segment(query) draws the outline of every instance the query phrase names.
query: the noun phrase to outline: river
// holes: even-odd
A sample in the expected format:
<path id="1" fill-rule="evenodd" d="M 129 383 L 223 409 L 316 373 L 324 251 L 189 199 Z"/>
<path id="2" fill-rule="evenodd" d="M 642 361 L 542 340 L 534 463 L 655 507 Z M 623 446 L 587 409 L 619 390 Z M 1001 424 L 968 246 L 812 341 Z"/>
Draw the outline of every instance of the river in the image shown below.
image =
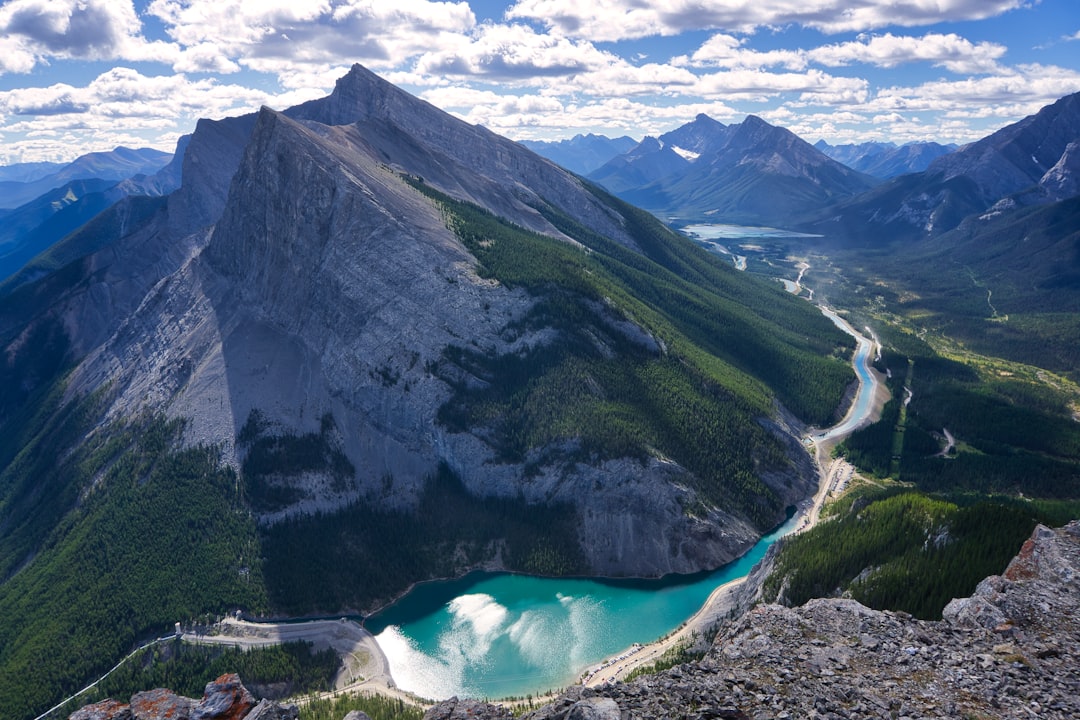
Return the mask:
<path id="1" fill-rule="evenodd" d="M 387 657 L 396 686 L 422 697 L 440 700 L 454 695 L 493 698 L 536 695 L 574 683 L 585 669 L 638 643 L 650 643 L 675 629 L 701 607 L 715 587 L 746 575 L 774 542 L 800 525 L 800 517 L 793 517 L 758 542 L 742 557 L 717 571 L 690 576 L 675 576 L 653 581 L 615 581 L 598 579 L 542 578 L 511 574 L 475 573 L 458 580 L 420 584 L 397 603 L 365 621 Z M 831 310 L 822 306 L 822 312 L 858 342 L 853 362 L 860 383 L 855 401 L 841 423 L 812 437 L 817 443 L 850 433 L 870 416 L 876 383 L 869 366 L 873 343 Z"/>

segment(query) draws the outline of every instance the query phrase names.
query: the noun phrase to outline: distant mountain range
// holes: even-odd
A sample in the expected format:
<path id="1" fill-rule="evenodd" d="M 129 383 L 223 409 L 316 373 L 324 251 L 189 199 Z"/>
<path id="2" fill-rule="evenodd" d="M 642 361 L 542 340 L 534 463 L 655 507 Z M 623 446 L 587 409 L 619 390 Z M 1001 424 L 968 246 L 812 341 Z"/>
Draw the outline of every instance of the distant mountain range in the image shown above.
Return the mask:
<path id="1" fill-rule="evenodd" d="M 172 154 L 149 148 L 135 149 L 119 147 L 112 151 L 88 153 L 43 175 L 39 171 L 50 167 L 46 164 L 18 165 L 0 174 L 0 209 L 10 209 L 18 207 L 48 192 L 75 180 L 92 179 L 119 181 L 139 175 L 153 175 L 166 166 L 172 158 Z M 6 179 L 11 176 L 32 178 L 27 180 Z"/>
<path id="2" fill-rule="evenodd" d="M 833 237 L 857 243 L 870 236 L 877 243 L 891 239 L 913 240 L 939 235 L 984 215 L 992 216 L 1022 207 L 1050 203 L 1076 195 L 1080 168 L 1080 93 L 1064 97 L 1033 115 L 1006 127 L 985 138 L 933 160 L 924 172 L 898 176 L 864 193 L 839 202 L 818 213 L 818 219 L 803 225 Z"/>
<path id="3" fill-rule="evenodd" d="M 925 170 L 934 159 L 957 149 L 955 144 L 944 145 L 934 142 L 914 142 L 898 146 L 893 143 L 871 142 L 857 144 L 831 145 L 820 139 L 814 147 L 833 159 L 855 170 L 880 179 L 886 179 L 900 175 Z"/>
<path id="4" fill-rule="evenodd" d="M 701 114 L 694 121 L 657 138 L 647 137 L 634 148 L 616 157 L 588 176 L 629 202 L 639 205 L 668 220 L 683 222 L 707 220 L 752 224 L 790 224 L 790 219 L 869 189 L 878 181 L 832 159 L 787 130 L 750 115 L 744 122 L 727 126 Z"/>
<path id="5" fill-rule="evenodd" d="M 0 282 L 7 280 L 40 253 L 45 252 L 64 237 L 119 200 L 130 195 L 159 196 L 174 191 L 180 184 L 180 160 L 190 136 L 184 136 L 178 143 L 177 153 L 172 155 L 148 148 L 136 150 L 118 148 L 111 152 L 86 154 L 65 165 L 39 163 L 0 168 L 0 176 L 30 178 L 24 181 L 8 180 L 0 183 L 0 198 L 9 203 L 29 195 L 34 196 L 20 205 L 0 212 Z"/>
<path id="6" fill-rule="evenodd" d="M 611 138 L 601 135 L 591 134 L 585 135 L 579 134 L 570 139 L 555 141 L 521 141 L 521 144 L 540 155 L 549 159 L 567 169 L 580 175 L 587 175 L 602 166 L 614 157 L 633 148 L 638 142 L 627 136 Z"/>

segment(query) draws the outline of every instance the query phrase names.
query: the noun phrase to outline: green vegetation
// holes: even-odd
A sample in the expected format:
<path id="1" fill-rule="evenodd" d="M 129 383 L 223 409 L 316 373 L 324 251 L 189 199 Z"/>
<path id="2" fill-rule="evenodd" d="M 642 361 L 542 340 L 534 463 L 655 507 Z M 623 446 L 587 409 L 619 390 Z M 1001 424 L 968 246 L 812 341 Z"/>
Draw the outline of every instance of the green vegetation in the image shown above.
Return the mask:
<path id="1" fill-rule="evenodd" d="M 587 570 L 578 545 L 578 519 L 574 508 L 560 504 L 530 505 L 519 499 L 477 498 L 469 494 L 449 468 L 442 466 L 426 485 L 417 508 L 412 512 L 389 512 L 361 503 L 331 514 L 297 517 L 265 528 L 262 546 L 265 559 L 265 576 L 273 607 L 286 613 L 336 612 L 343 608 L 371 609 L 394 598 L 418 580 L 453 576 L 492 558 L 499 549 L 507 568 L 537 574 L 574 574 Z M 311 547 L 321 548 L 319 553 L 310 552 Z"/>
<path id="2" fill-rule="evenodd" d="M 881 477 L 889 475 L 930 492 L 969 492 L 1022 494 L 1029 497 L 1054 498 L 1080 498 L 1080 425 L 1073 420 L 1064 393 L 1040 381 L 1038 371 L 1028 378 L 990 366 L 984 368 L 944 357 L 923 341 L 907 333 L 886 329 L 882 335 L 887 350 L 883 361 L 892 374 L 893 397 L 879 422 L 853 434 L 839 448 L 859 469 Z M 900 419 L 904 380 L 909 381 L 913 395 L 905 421 Z M 945 428 L 958 440 L 958 446 L 942 457 Z M 902 426 L 904 441 L 898 453 L 895 437 Z"/>
<path id="3" fill-rule="evenodd" d="M 539 465 L 588 458 L 668 456 L 694 472 L 696 488 L 707 502 L 740 512 L 765 529 L 783 512 L 778 497 L 757 478 L 765 471 L 782 469 L 788 462 L 778 441 L 756 421 L 773 412 L 771 394 L 812 423 L 830 418 L 852 373 L 846 359 L 852 342 L 813 308 L 767 283 L 742 276 L 684 238 L 673 234 L 649 215 L 593 189 L 627 219 L 625 229 L 641 252 L 633 251 L 591 231 L 547 205 L 537 207 L 557 228 L 580 242 L 586 249 L 514 226 L 469 203 L 457 202 L 414 180 L 414 186 L 439 203 L 447 223 L 480 261 L 479 272 L 510 287 L 523 287 L 539 299 L 532 312 L 508 332 L 554 328 L 561 342 L 501 357 L 468 348 L 450 348 L 432 370 L 457 390 L 440 412 L 438 421 L 455 431 L 482 429 L 505 460 Z M 543 456 L 554 447 L 560 457 Z M 641 335 L 626 320 L 646 330 Z"/>
<path id="4" fill-rule="evenodd" d="M 680 665 L 698 660 L 704 656 L 705 650 L 691 651 L 689 642 L 680 644 L 668 649 L 652 663 L 636 668 L 627 674 L 622 682 L 630 682 L 642 676 L 653 675 Z"/>
<path id="5" fill-rule="evenodd" d="M 949 599 L 969 596 L 980 581 L 990 574 L 1000 574 L 1039 522 L 1056 525 L 1080 512 L 1080 502 L 1031 503 L 1009 498 L 982 499 L 968 495 L 936 498 L 894 487 L 853 503 L 848 513 L 784 541 L 774 571 L 765 582 L 765 599 L 775 599 L 782 588 L 782 600 L 789 605 L 800 605 L 810 599 L 846 593 L 863 604 L 876 609 L 902 610 L 923 619 L 938 619 Z"/>
<path id="6" fill-rule="evenodd" d="M 176 449 L 180 425 L 157 417 L 141 417 L 125 425 L 102 427 L 75 451 L 64 451 L 89 430 L 92 401 L 52 412 L 4 472 L 5 489 L 32 481 L 48 489 L 47 501 L 23 492 L 5 497 L 27 498 L 35 512 L 34 517 L 0 539 L 0 558 L 4 558 L 5 576 L 0 595 L 0 704 L 7 718 L 29 718 L 99 677 L 143 638 L 171 630 L 175 621 L 239 606 L 258 611 L 266 606 L 254 523 L 240 502 L 236 474 L 219 466 L 217 453 L 205 448 Z M 60 386 L 50 392 L 59 398 Z"/>
<path id="7" fill-rule="evenodd" d="M 57 712 L 56 717 L 62 717 L 81 706 L 109 698 L 125 701 L 137 692 L 164 687 L 183 697 L 201 698 L 207 683 L 226 673 L 238 673 L 246 688 L 257 698 L 280 699 L 298 694 L 330 690 L 341 660 L 332 649 L 314 652 L 311 643 L 293 642 L 275 646 L 246 650 L 224 647 L 194 646 L 176 639 L 144 649 L 136 654 L 97 686 L 71 703 L 72 707 Z"/>
<path id="8" fill-rule="evenodd" d="M 237 438 L 237 446 L 245 452 L 242 470 L 246 501 L 255 511 L 272 511 L 281 509 L 303 498 L 303 491 L 287 483 L 287 479 L 308 472 L 326 473 L 333 478 L 333 488 L 342 491 L 352 486 L 356 470 L 341 449 L 336 426 L 331 414 L 324 415 L 320 423 L 320 431 L 299 436 L 292 433 L 270 433 L 271 429 L 258 410 L 252 410 Z"/>
<path id="9" fill-rule="evenodd" d="M 421 720 L 424 713 L 423 709 L 406 703 L 399 699 L 393 699 L 378 695 L 366 696 L 347 695 L 329 699 L 314 699 L 300 707 L 299 720 L 341 720 L 347 713 L 356 710 L 366 713 L 372 720 Z"/>

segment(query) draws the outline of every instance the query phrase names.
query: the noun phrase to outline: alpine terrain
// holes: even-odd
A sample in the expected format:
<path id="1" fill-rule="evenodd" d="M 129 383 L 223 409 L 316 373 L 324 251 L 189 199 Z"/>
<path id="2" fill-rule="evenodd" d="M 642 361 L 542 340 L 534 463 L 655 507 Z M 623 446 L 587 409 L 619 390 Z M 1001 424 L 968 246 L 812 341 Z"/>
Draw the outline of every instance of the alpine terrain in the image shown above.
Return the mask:
<path id="1" fill-rule="evenodd" d="M 651 576 L 713 568 L 735 557 L 816 488 L 817 474 L 799 440 L 805 425 L 830 423 L 851 380 L 851 341 L 810 305 L 771 282 L 741 274 L 640 211 L 527 150 L 480 127 L 460 122 L 355 65 L 328 97 L 288 109 L 201 122 L 181 149 L 182 185 L 166 197 L 127 196 L 49 248 L 2 289 L 0 320 L 4 362 L 0 374 L 0 706 L 10 718 L 30 718 L 111 666 L 135 644 L 180 620 L 238 609 L 257 615 L 371 610 L 421 580 L 483 566 L 541 573 Z M 750 119 L 731 135 L 769 130 Z M 868 182 L 848 171 L 853 187 Z"/>

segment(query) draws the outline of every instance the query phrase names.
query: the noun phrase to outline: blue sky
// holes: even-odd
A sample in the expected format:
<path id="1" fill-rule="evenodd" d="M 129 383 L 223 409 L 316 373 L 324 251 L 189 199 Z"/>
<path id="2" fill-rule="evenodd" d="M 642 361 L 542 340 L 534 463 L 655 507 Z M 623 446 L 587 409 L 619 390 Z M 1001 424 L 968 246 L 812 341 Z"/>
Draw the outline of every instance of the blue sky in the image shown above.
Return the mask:
<path id="1" fill-rule="evenodd" d="M 201 117 L 222 117 L 269 106 L 280 109 L 330 92 L 336 79 L 356 61 L 449 112 L 516 139 L 559 139 L 583 132 L 639 137 L 668 131 L 703 113 L 729 124 L 754 113 L 813 142 L 822 137 L 832 144 L 868 140 L 970 142 L 1080 89 L 1080 2 L 1073 0 L 533 0 L 439 2 L 404 0 L 7 0 L 0 3 L 0 164 L 42 160 L 58 161 L 120 145 L 168 148 Z"/>

